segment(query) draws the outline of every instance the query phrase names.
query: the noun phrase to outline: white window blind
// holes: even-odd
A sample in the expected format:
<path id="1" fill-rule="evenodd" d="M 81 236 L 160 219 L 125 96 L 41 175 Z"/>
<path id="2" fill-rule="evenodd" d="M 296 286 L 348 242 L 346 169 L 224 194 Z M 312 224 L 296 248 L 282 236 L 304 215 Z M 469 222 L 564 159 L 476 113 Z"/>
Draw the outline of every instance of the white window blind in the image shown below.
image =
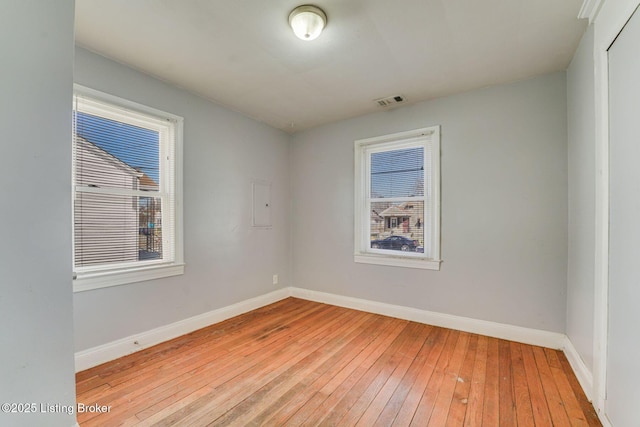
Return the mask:
<path id="1" fill-rule="evenodd" d="M 414 131 L 355 141 L 356 220 L 355 261 L 360 262 L 426 268 L 439 267 L 439 127 L 433 127 Z"/>
<path id="2" fill-rule="evenodd" d="M 176 119 L 114 104 L 83 93 L 74 95 L 73 137 L 73 181 L 74 195 L 73 218 L 74 270 L 79 277 L 113 271 L 128 271 L 176 262 Z"/>

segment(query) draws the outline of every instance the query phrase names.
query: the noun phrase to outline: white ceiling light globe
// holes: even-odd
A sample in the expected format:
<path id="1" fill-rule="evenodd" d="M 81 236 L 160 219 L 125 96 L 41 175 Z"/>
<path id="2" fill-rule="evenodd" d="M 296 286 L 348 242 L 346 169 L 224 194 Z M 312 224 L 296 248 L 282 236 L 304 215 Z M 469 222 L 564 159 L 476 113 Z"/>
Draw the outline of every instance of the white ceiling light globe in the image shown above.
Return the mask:
<path id="1" fill-rule="evenodd" d="M 289 15 L 289 23 L 295 34 L 299 38 L 306 41 L 310 41 L 316 39 L 320 34 L 326 25 L 327 19 L 325 13 L 317 7 L 309 5 L 296 7 Z"/>

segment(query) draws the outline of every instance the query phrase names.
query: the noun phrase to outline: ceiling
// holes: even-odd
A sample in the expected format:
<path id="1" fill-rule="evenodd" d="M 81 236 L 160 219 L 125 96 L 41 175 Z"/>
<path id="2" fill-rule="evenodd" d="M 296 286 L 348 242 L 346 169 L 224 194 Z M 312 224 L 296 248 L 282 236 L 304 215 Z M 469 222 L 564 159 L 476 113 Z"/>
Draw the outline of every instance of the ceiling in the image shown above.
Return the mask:
<path id="1" fill-rule="evenodd" d="M 409 104 L 485 86 L 515 81 L 542 74 L 566 69 L 587 24 L 576 18 L 583 0 L 318 0 L 313 3 L 323 9 L 328 17 L 328 26 L 318 39 L 308 42 L 297 39 L 288 25 L 288 12 L 305 1 L 277 0 L 76 0 L 76 41 L 79 45 L 195 93 L 224 106 L 288 132 L 295 132 L 323 124 L 379 110 L 373 99 L 402 94 Z"/>

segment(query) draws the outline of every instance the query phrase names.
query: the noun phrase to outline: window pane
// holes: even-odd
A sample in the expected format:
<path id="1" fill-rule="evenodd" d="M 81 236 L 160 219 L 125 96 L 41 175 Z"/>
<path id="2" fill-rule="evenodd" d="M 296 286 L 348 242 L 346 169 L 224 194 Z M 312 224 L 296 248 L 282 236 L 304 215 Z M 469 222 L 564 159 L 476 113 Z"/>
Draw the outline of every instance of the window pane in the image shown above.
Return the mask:
<path id="1" fill-rule="evenodd" d="M 155 191 L 159 191 L 159 132 L 108 119 L 76 111 L 76 148 L 75 155 L 77 184 L 95 187 Z"/>
<path id="2" fill-rule="evenodd" d="M 140 261 L 152 259 L 162 259 L 162 218 L 161 201 L 159 198 L 145 197 L 139 197 L 138 218 L 139 219 L 138 228 L 139 237 L 138 242 L 138 255 Z"/>
<path id="3" fill-rule="evenodd" d="M 379 202 L 371 202 L 370 225 L 370 234 L 371 248 L 402 251 L 424 252 L 424 202 L 413 201 L 401 202 L 403 203 Z"/>
<path id="4" fill-rule="evenodd" d="M 109 264 L 157 259 L 162 258 L 162 236 L 161 203 L 160 198 L 111 195 L 87 193 L 77 193 L 74 207 L 75 233 L 75 266 L 87 266 L 99 264 Z"/>
<path id="5" fill-rule="evenodd" d="M 407 149 L 394 150 L 376 153 L 371 153 L 371 198 L 387 198 L 420 196 L 424 195 L 424 147 L 416 147 Z"/>

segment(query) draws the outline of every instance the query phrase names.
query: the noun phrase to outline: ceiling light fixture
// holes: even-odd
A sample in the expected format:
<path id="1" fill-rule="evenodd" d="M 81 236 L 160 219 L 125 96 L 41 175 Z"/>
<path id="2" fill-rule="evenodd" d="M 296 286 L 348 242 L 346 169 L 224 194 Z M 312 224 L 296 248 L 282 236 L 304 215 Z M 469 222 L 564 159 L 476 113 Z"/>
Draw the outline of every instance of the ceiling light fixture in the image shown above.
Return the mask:
<path id="1" fill-rule="evenodd" d="M 295 8 L 289 15 L 289 23 L 295 34 L 299 38 L 306 41 L 310 41 L 316 39 L 320 34 L 326 25 L 327 21 L 326 14 L 318 7 L 311 5 L 303 5 Z"/>

